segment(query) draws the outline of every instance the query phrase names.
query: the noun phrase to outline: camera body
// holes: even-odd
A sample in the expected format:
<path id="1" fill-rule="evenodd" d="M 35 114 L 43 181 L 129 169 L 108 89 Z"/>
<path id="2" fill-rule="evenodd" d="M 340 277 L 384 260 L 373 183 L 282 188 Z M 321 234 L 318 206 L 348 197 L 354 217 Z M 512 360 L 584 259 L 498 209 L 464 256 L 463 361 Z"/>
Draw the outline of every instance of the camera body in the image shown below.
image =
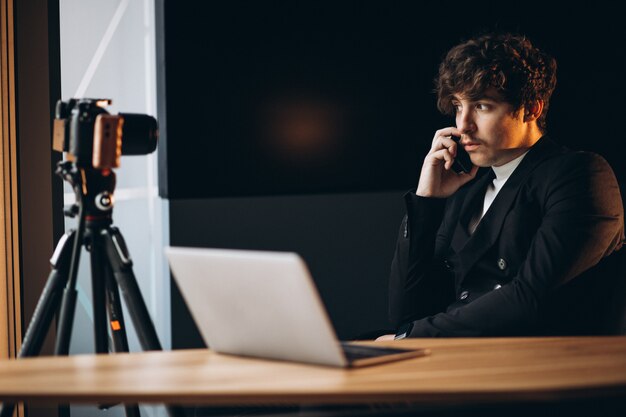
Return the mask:
<path id="1" fill-rule="evenodd" d="M 156 119 L 151 116 L 143 114 L 123 113 L 112 115 L 104 108 L 112 103 L 110 99 L 100 99 L 82 98 L 65 101 L 59 100 L 56 106 L 53 134 L 53 149 L 60 152 L 68 152 L 68 160 L 72 160 L 78 168 L 108 169 L 120 167 L 120 156 L 125 155 L 143 155 L 151 153 L 156 149 L 158 138 L 158 125 Z"/>

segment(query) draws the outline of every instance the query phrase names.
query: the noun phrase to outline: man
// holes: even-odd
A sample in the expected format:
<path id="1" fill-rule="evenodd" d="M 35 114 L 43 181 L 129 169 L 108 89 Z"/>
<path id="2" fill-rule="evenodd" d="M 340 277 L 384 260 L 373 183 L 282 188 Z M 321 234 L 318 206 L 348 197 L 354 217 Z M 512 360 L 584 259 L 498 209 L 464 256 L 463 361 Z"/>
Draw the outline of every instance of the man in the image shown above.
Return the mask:
<path id="1" fill-rule="evenodd" d="M 390 318 L 399 329 L 395 337 L 589 334 L 603 332 L 602 316 L 615 274 L 615 256 L 608 257 L 620 248 L 624 239 L 623 209 L 617 181 L 606 161 L 596 154 L 571 151 L 554 143 L 546 134 L 546 115 L 556 82 L 556 62 L 534 47 L 525 37 L 508 34 L 489 34 L 470 40 L 453 48 L 440 65 L 436 86 L 439 110 L 455 117 L 456 126 L 438 130 L 423 164 L 417 190 L 405 196 L 407 212 L 401 226 L 390 277 Z M 458 174 L 451 169 L 460 147 L 466 150 L 474 166 L 469 173 Z M 458 144 L 451 136 L 461 137 Z"/>

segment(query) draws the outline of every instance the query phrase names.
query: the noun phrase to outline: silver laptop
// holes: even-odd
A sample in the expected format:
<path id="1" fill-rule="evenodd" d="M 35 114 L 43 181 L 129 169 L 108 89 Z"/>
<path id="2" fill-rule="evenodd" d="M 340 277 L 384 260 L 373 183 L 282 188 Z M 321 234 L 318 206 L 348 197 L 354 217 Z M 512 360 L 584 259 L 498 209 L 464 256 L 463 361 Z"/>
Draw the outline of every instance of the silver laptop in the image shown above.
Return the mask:
<path id="1" fill-rule="evenodd" d="M 175 280 L 206 344 L 213 350 L 222 353 L 342 367 L 362 366 L 420 356 L 428 353 L 423 349 L 406 349 L 377 346 L 368 346 L 338 341 L 334 330 L 303 259 L 295 253 L 277 252 L 169 247 L 165 250 Z"/>

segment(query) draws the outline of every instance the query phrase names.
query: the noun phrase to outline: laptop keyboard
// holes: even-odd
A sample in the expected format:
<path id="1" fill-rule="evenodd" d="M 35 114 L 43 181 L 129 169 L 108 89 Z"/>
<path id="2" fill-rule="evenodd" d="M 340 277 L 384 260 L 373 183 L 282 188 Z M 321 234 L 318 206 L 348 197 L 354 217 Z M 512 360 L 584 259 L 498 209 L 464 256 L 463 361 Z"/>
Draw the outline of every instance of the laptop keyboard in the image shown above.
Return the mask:
<path id="1" fill-rule="evenodd" d="M 374 346 L 370 346 L 358 345 L 348 342 L 341 342 L 341 346 L 348 361 L 352 361 L 360 359 L 378 357 L 392 354 L 396 354 L 405 351 L 404 349 L 393 348 Z"/>

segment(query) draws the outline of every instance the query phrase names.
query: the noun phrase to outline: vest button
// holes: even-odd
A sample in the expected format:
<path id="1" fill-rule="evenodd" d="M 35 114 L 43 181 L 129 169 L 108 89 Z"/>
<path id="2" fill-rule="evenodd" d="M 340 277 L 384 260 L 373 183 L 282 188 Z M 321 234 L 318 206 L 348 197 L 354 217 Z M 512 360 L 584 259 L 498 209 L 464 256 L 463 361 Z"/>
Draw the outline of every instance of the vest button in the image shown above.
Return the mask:
<path id="1" fill-rule="evenodd" d="M 463 291 L 462 291 L 459 297 L 460 300 L 465 300 L 467 299 L 469 295 L 469 291 L 465 290 Z"/>
<path id="2" fill-rule="evenodd" d="M 500 284 L 496 284 L 493 288 L 495 290 L 497 290 L 501 288 L 501 285 Z"/>

